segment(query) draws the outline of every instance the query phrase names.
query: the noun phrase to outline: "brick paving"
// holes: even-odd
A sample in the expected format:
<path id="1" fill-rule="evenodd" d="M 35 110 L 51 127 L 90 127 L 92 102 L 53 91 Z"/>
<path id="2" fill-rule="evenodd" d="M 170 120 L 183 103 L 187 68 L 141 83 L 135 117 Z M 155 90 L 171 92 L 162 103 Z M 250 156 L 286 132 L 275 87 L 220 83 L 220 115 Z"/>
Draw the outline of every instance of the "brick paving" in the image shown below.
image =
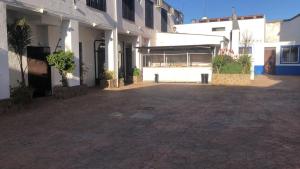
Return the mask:
<path id="1" fill-rule="evenodd" d="M 67 100 L 61 101 L 50 98 L 36 100 L 34 104 L 17 113 L 3 114 L 0 117 L 0 169 L 300 169 L 300 77 L 277 78 L 261 77 L 248 87 L 235 87 L 205 86 L 185 84 L 170 84 L 148 85 L 130 88 L 129 86 L 123 90 L 103 91 L 96 89 L 91 89 L 88 95 Z"/>

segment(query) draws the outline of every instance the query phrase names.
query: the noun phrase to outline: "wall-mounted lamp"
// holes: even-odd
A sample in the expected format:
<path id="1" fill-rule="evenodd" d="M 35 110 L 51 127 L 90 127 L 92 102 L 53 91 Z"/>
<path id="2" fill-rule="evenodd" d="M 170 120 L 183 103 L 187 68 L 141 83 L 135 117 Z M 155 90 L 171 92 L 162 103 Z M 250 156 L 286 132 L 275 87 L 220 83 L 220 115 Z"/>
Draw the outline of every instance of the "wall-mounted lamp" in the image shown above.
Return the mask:
<path id="1" fill-rule="evenodd" d="M 95 27 L 98 25 L 94 22 L 93 24 L 92 22 L 92 26 Z"/>
<path id="2" fill-rule="evenodd" d="M 42 15 L 44 12 L 44 8 L 39 8 L 34 11 L 41 13 Z"/>

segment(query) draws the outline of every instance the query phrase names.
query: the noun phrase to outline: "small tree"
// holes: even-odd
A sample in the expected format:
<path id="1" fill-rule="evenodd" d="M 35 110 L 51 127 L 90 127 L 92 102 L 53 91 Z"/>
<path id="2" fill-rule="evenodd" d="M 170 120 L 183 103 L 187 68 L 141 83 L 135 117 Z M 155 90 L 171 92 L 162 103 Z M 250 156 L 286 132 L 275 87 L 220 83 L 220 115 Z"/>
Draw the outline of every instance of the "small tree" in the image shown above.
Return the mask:
<path id="1" fill-rule="evenodd" d="M 71 73 L 73 72 L 75 68 L 74 55 L 72 52 L 68 51 L 67 52 L 63 51 L 59 51 L 47 56 L 47 60 L 49 64 L 49 65 L 53 66 L 58 69 L 59 72 L 62 77 L 62 84 L 64 87 L 68 87 L 67 74 L 67 73 Z"/>
<path id="2" fill-rule="evenodd" d="M 249 54 L 248 49 L 251 45 L 253 42 L 253 38 L 252 33 L 248 32 L 250 31 L 245 31 L 242 35 L 243 52 L 243 55 L 247 55 Z"/>
<path id="3" fill-rule="evenodd" d="M 13 24 L 9 25 L 8 26 L 8 39 L 9 45 L 14 51 L 17 55 L 20 67 L 21 73 L 21 85 L 23 86 L 27 85 L 25 83 L 25 70 L 23 66 L 23 56 L 27 46 L 31 44 L 31 30 L 30 26 L 27 22 L 26 19 L 22 18 L 23 19 L 16 20 Z"/>

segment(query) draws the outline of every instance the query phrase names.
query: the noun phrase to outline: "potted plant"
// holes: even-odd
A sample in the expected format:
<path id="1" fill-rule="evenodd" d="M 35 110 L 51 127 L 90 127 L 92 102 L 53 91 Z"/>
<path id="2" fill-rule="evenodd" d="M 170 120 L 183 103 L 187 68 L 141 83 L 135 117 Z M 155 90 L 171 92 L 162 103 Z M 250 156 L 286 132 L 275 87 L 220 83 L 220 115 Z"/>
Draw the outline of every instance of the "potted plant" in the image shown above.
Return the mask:
<path id="1" fill-rule="evenodd" d="M 124 79 L 124 77 L 122 73 L 119 75 L 119 87 L 121 87 L 125 86 Z"/>
<path id="2" fill-rule="evenodd" d="M 133 83 L 136 84 L 141 82 L 142 80 L 141 73 L 140 69 L 136 68 L 134 68 L 133 71 Z"/>
<path id="3" fill-rule="evenodd" d="M 114 88 L 115 87 L 114 72 L 112 71 L 104 70 L 103 76 L 104 76 L 100 81 L 100 85 L 104 87 Z"/>

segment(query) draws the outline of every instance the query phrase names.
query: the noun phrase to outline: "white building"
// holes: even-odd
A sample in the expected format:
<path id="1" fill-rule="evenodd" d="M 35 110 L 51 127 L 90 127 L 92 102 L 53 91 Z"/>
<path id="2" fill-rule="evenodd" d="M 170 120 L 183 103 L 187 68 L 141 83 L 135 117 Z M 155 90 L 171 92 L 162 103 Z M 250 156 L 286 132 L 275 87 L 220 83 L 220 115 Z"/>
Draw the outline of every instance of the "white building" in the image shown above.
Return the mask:
<path id="1" fill-rule="evenodd" d="M 131 68 L 136 67 L 141 68 L 141 56 L 136 47 L 141 46 L 147 46 L 155 43 L 151 41 L 157 32 L 169 32 L 173 30 L 173 25 L 182 23 L 183 15 L 161 0 L 67 0 L 63 1 L 51 0 L 0 0 L 0 34 L 1 38 L 0 45 L 0 99 L 9 98 L 9 87 L 17 86 L 17 81 L 20 80 L 20 70 L 17 58 L 9 47 L 7 40 L 7 24 L 11 24 L 15 19 L 25 18 L 30 25 L 32 30 L 32 43 L 27 49 L 23 62 L 26 68 L 26 78 L 27 84 L 36 88 L 47 88 L 50 92 L 52 87 L 61 84 L 61 78 L 57 71 L 53 67 L 49 71 L 45 58 L 48 54 L 58 50 L 65 50 L 72 51 L 75 55 L 76 68 L 74 72 L 68 75 L 69 84 L 72 86 L 83 84 L 90 86 L 94 86 L 98 81 L 103 68 L 114 71 L 116 78 L 123 75 L 126 80 L 131 74 Z"/>
<path id="2" fill-rule="evenodd" d="M 237 55 L 241 54 L 246 42 L 248 41 L 247 48 L 248 52 L 252 55 L 253 65 L 252 78 L 254 78 L 254 74 L 258 75 L 261 74 L 284 75 L 300 75 L 300 48 L 300 14 L 290 19 L 278 21 L 267 22 L 264 15 L 254 15 L 252 16 L 240 16 L 236 18 L 238 22 L 234 22 L 234 17 L 216 18 L 208 19 L 194 20 L 192 24 L 175 25 L 177 33 L 196 34 L 222 36 L 226 37 L 229 41 L 229 45 L 220 47 L 230 49 Z M 207 38 L 203 40 L 204 44 L 208 44 L 212 38 L 207 36 Z"/>
<path id="3" fill-rule="evenodd" d="M 219 49 L 223 48 L 232 50 L 236 55 L 240 54 L 247 41 L 247 51 L 252 55 L 253 61 L 252 75 L 266 73 L 284 75 L 300 75 L 300 67 L 299 51 L 300 43 L 300 15 L 291 19 L 275 22 L 266 22 L 265 15 L 237 16 L 234 12 L 232 17 L 195 20 L 190 24 L 183 24 L 183 14 L 173 8 L 162 0 L 66 0 L 62 1 L 52 0 L 0 0 L 0 99 L 9 98 L 9 87 L 17 86 L 17 81 L 20 80 L 20 70 L 17 58 L 9 47 L 7 37 L 7 24 L 11 24 L 15 19 L 26 18 L 32 29 L 32 44 L 28 47 L 23 61 L 26 68 L 26 83 L 35 88 L 42 88 L 42 95 L 46 91 L 50 92 L 53 87 L 61 84 L 61 77 L 54 68 L 49 69 L 44 57 L 57 50 L 69 50 L 75 54 L 76 69 L 73 73 L 68 75 L 69 84 L 73 86 L 84 84 L 91 86 L 98 84 L 103 68 L 114 72 L 116 80 L 121 76 L 128 80 L 132 75 L 132 68 L 136 67 L 142 69 L 144 81 L 153 81 L 158 74 L 160 81 L 171 82 L 202 82 L 201 74 L 207 74 L 211 82 L 212 70 L 212 57 L 218 53 Z"/>

